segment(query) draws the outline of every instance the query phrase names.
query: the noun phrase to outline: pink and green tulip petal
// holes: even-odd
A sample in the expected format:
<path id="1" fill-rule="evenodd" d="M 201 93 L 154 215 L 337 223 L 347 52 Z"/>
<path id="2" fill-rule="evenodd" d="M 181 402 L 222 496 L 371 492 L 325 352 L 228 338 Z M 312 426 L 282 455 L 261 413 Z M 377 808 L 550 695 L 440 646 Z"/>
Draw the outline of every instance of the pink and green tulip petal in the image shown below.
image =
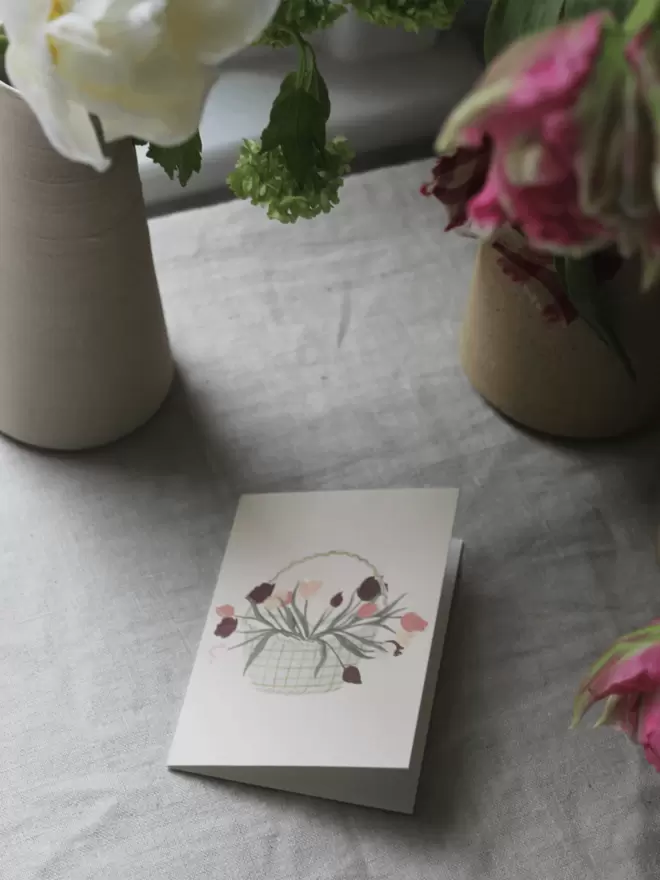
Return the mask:
<path id="1" fill-rule="evenodd" d="M 641 642 L 633 643 L 619 642 L 599 660 L 583 683 L 575 700 L 572 727 L 576 726 L 584 715 L 595 702 L 614 695 L 621 696 L 634 693 L 650 693 L 660 686 L 660 642 Z"/>
<path id="2" fill-rule="evenodd" d="M 660 202 L 660 37 L 655 30 L 648 26 L 637 33 L 628 44 L 626 48 L 626 57 L 640 84 L 642 100 L 649 114 L 653 130 L 655 148 L 654 153 L 652 171 L 653 190 L 655 195 L 656 202 Z"/>
<path id="3" fill-rule="evenodd" d="M 636 742 L 639 716 L 640 694 L 629 694 L 624 696 L 615 695 L 608 698 L 603 712 L 595 723 L 593 727 L 610 726 L 623 732 L 632 740 Z"/>
<path id="4" fill-rule="evenodd" d="M 656 770 L 660 772 L 660 688 L 649 695 L 645 695 L 642 700 L 639 716 L 638 733 L 638 739 L 644 750 L 645 756 L 648 761 Z"/>

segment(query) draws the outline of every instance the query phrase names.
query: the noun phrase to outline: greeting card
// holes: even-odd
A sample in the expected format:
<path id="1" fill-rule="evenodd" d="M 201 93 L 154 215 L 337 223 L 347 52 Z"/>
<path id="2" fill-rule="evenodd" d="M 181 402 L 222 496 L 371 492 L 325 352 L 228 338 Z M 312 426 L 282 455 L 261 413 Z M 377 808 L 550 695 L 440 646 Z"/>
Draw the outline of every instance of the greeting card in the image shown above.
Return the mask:
<path id="1" fill-rule="evenodd" d="M 453 589 L 462 550 L 461 542 L 451 538 L 458 492 L 446 489 L 426 489 L 251 495 L 241 498 L 169 758 L 170 768 L 404 812 L 412 812 Z"/>

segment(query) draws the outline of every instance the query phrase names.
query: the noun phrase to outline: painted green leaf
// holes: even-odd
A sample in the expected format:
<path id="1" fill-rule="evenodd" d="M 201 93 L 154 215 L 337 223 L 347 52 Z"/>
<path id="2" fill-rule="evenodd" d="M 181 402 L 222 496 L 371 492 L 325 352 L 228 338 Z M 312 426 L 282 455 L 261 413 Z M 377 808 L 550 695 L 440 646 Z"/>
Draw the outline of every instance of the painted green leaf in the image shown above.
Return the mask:
<path id="1" fill-rule="evenodd" d="M 400 610 L 398 607 L 407 594 L 403 594 L 387 605 L 374 616 L 374 619 L 384 620 L 391 616 L 395 610 Z"/>
<path id="2" fill-rule="evenodd" d="M 555 264 L 564 263 L 558 270 L 561 278 L 564 282 L 568 298 L 580 316 L 600 339 L 618 358 L 631 379 L 635 380 L 635 370 L 616 330 L 616 317 L 613 313 L 611 298 L 606 295 L 594 272 L 593 261 L 590 257 L 580 259 L 564 259 L 555 261 Z"/>
<path id="3" fill-rule="evenodd" d="M 244 668 L 244 675 L 255 660 L 262 652 L 270 639 L 275 633 L 268 633 L 258 642 L 250 654 Z"/>
<path id="4" fill-rule="evenodd" d="M 263 630 L 256 634 L 235 645 L 233 645 L 227 650 L 235 650 L 255 641 L 261 638 L 265 634 Z"/>
<path id="5" fill-rule="evenodd" d="M 326 662 L 328 651 L 327 645 L 322 641 L 318 641 L 321 649 L 321 656 L 319 661 L 315 669 L 314 673 L 314 677 L 317 677 L 325 662 Z"/>
<path id="6" fill-rule="evenodd" d="M 296 597 L 295 595 L 296 591 L 294 591 L 294 596 L 292 602 L 287 607 L 294 617 L 297 625 L 301 631 L 302 635 L 306 638 L 308 638 L 310 633 L 310 628 L 308 622 L 304 613 L 300 611 L 296 604 Z"/>
<path id="7" fill-rule="evenodd" d="M 352 632 L 343 632 L 342 635 L 356 641 L 367 649 L 385 651 L 387 650 L 378 642 L 376 640 L 357 635 L 356 633 L 351 631 Z"/>
<path id="8" fill-rule="evenodd" d="M 280 610 L 286 620 L 286 624 L 291 631 L 295 634 L 299 632 L 300 628 L 298 623 L 292 611 L 289 606 L 285 606 Z"/>
<path id="9" fill-rule="evenodd" d="M 510 44 L 521 37 L 535 33 L 556 25 L 560 21 L 565 0 L 493 0 L 489 11 L 484 38 L 484 55 L 488 63 Z"/>
<path id="10" fill-rule="evenodd" d="M 356 656 L 363 659 L 370 659 L 373 655 L 364 651 L 360 648 L 359 648 L 347 638 L 343 635 L 338 633 L 333 633 L 333 636 L 344 649 Z"/>

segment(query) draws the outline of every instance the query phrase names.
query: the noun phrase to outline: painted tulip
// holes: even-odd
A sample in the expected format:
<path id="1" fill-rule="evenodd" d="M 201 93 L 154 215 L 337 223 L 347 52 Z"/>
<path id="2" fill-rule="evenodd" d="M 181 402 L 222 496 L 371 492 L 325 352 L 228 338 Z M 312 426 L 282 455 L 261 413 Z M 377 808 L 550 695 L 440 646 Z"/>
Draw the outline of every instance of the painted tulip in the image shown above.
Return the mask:
<path id="1" fill-rule="evenodd" d="M 268 583 L 263 583 L 256 587 L 247 594 L 247 599 L 255 604 L 259 605 L 266 601 L 272 594 L 275 588 L 274 584 Z"/>
<path id="2" fill-rule="evenodd" d="M 317 581 L 305 580 L 307 581 L 302 581 L 299 587 L 299 594 L 302 598 L 307 600 L 311 598 L 319 591 L 322 586 L 322 581 Z"/>
<path id="3" fill-rule="evenodd" d="M 98 117 L 106 142 L 132 136 L 164 146 L 184 143 L 196 132 L 207 95 L 218 75 L 217 64 L 248 45 L 261 34 L 278 8 L 279 0 L 85 0 L 0 0 L 0 17 L 9 40 L 5 66 L 10 80 L 33 110 L 52 145 L 67 158 L 88 164 L 102 172 L 108 164 L 89 114 Z"/>
<path id="4" fill-rule="evenodd" d="M 414 638 L 415 633 L 411 631 L 405 630 L 400 626 L 394 635 L 394 640 L 404 649 L 410 645 Z"/>
<path id="5" fill-rule="evenodd" d="M 400 622 L 401 628 L 406 632 L 411 633 L 424 631 L 428 627 L 428 622 L 415 612 L 408 612 L 401 617 Z"/>
<path id="6" fill-rule="evenodd" d="M 235 613 L 234 606 L 227 604 L 219 606 L 218 605 L 215 609 L 217 615 L 221 618 L 233 617 Z"/>
<path id="7" fill-rule="evenodd" d="M 215 629 L 215 635 L 223 638 L 227 638 L 233 634 L 237 628 L 238 622 L 234 617 L 226 617 L 218 623 Z"/>
<path id="8" fill-rule="evenodd" d="M 604 710 L 595 726 L 611 725 L 627 734 L 634 741 L 641 745 L 648 761 L 660 772 L 660 624 L 655 623 L 618 640 L 593 666 L 581 685 L 574 705 L 573 726 L 577 725 L 586 713 L 596 702 L 605 701 Z"/>
<path id="9" fill-rule="evenodd" d="M 357 617 L 361 619 L 366 619 L 371 617 L 379 611 L 378 606 L 374 603 L 366 603 L 359 606 L 356 612 Z"/>
<path id="10" fill-rule="evenodd" d="M 344 682 L 354 684 L 361 684 L 362 682 L 361 676 L 359 671 L 357 667 L 350 665 L 344 667 L 342 677 Z"/>
<path id="11" fill-rule="evenodd" d="M 358 598 L 362 601 L 371 601 L 381 595 L 382 590 L 380 580 L 374 576 L 371 576 L 364 580 L 359 587 L 357 591 Z"/>
<path id="12" fill-rule="evenodd" d="M 343 602 L 343 592 L 338 592 L 331 598 L 329 603 L 331 607 L 336 608 L 340 607 Z"/>

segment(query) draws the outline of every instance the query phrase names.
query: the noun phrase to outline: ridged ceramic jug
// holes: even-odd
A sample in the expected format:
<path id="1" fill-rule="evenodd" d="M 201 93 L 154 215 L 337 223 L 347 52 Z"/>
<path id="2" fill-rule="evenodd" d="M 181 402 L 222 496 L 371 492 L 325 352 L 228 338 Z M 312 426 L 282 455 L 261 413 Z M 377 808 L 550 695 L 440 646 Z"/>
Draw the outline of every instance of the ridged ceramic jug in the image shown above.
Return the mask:
<path id="1" fill-rule="evenodd" d="M 86 166 L 67 161 L 49 146 L 34 115 L 15 90 L 0 82 L 0 433 L 28 444 L 53 450 L 77 450 L 110 443 L 142 425 L 157 411 L 171 386 L 173 367 L 154 267 L 144 204 L 134 147 L 128 140 L 109 147 L 113 167 L 102 175 Z"/>
<path id="2" fill-rule="evenodd" d="M 578 320 L 566 326 L 545 324 L 529 295 L 504 274 L 496 252 L 490 244 L 480 244 L 470 299 L 462 335 L 462 361 L 465 372 L 475 389 L 494 407 L 519 424 L 543 433 L 568 438 L 605 438 L 624 434 L 644 426 L 660 417 L 660 290 L 642 294 L 638 289 L 635 272 L 623 273 L 603 288 L 603 296 L 616 296 L 618 333 L 635 369 L 636 381 L 631 379 L 616 356 L 583 321 Z"/>

